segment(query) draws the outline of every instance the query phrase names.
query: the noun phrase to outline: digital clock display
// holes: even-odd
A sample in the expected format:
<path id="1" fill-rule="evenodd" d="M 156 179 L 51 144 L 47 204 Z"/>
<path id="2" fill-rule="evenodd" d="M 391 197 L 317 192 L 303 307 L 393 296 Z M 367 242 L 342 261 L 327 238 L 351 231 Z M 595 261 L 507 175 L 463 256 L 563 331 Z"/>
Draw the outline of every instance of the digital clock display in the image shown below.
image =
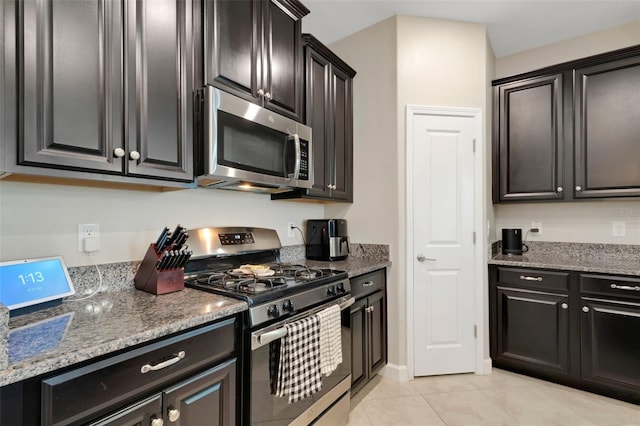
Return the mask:
<path id="1" fill-rule="evenodd" d="M 58 257 L 20 260 L 0 263 L 0 303 L 11 309 L 15 309 L 65 297 L 75 293 L 67 270 L 62 258 Z"/>

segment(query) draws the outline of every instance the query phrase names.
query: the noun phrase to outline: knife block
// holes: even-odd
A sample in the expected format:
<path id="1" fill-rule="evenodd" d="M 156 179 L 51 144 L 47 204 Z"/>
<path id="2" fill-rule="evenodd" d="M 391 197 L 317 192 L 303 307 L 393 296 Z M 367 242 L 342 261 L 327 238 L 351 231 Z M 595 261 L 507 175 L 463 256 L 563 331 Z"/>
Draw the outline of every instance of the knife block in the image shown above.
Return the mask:
<path id="1" fill-rule="evenodd" d="M 157 295 L 179 291 L 184 289 L 184 269 L 180 268 L 162 271 L 157 271 L 156 266 L 161 257 L 156 254 L 155 245 L 151 243 L 134 278 L 134 284 L 136 289 L 145 291 Z"/>

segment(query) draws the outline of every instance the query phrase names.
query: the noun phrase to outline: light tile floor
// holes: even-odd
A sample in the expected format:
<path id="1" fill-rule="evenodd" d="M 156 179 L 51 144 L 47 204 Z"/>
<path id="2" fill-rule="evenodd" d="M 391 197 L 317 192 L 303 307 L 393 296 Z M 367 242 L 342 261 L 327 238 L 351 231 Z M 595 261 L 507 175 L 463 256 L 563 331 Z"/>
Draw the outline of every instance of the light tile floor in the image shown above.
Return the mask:
<path id="1" fill-rule="evenodd" d="M 395 425 L 420 425 L 477 426 L 481 425 L 564 426 L 584 425 L 591 426 L 640 426 L 640 406 L 494 368 L 491 375 L 464 374 L 416 378 L 412 381 L 401 383 L 377 376 L 351 399 L 350 426 Z"/>

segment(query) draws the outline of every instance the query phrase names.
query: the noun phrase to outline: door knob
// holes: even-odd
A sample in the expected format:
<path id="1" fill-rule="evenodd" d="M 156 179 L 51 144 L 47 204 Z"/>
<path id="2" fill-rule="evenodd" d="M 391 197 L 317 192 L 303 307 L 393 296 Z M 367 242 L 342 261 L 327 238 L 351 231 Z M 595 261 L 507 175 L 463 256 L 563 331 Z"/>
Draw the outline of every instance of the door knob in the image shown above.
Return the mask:
<path id="1" fill-rule="evenodd" d="M 432 261 L 436 261 L 436 259 L 432 258 L 428 258 L 423 254 L 421 253 L 416 256 L 418 257 L 416 257 L 419 262 L 424 262 L 425 260 Z"/>

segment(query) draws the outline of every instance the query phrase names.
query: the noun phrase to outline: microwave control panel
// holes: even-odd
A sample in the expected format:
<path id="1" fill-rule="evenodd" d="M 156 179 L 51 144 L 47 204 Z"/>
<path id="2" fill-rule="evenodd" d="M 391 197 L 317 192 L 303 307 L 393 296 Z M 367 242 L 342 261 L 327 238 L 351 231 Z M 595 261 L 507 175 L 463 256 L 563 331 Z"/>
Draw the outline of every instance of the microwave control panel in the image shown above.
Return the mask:
<path id="1" fill-rule="evenodd" d="M 300 140 L 300 155 L 301 159 L 300 163 L 299 180 L 309 180 L 309 145 L 308 141 L 304 140 Z"/>

